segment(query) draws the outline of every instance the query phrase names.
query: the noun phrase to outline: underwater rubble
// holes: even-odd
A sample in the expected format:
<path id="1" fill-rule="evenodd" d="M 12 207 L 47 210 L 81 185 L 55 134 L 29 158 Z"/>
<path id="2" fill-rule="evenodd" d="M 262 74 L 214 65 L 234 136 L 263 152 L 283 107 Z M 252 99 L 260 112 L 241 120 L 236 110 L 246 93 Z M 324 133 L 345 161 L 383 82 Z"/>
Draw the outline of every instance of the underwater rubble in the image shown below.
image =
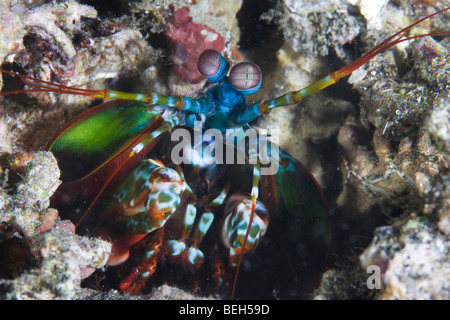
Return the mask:
<path id="1" fill-rule="evenodd" d="M 75 234 L 75 227 L 72 222 L 60 219 L 56 210 L 49 207 L 49 198 L 60 184 L 57 163 L 51 152 L 38 152 L 31 154 L 25 154 L 8 159 L 2 158 L 2 183 L 3 187 L 11 185 L 13 189 L 1 187 L 0 194 L 1 203 L 0 246 L 1 265 L 0 297 L 4 299 L 71 299 L 80 285 L 80 281 L 92 273 L 96 268 L 100 268 L 105 265 L 111 250 L 110 244 L 100 239 L 84 237 Z"/>
<path id="2" fill-rule="evenodd" d="M 450 135 L 450 40 L 449 36 L 420 39 L 399 45 L 378 56 L 333 87 L 307 98 L 297 105 L 275 110 L 255 123 L 256 128 L 280 129 L 280 146 L 307 166 L 324 190 L 329 201 L 335 232 L 335 252 L 318 288 L 309 296 L 313 299 L 450 299 L 450 191 L 449 187 Z M 291 90 L 298 90 L 354 60 L 400 28 L 444 7 L 444 2 L 375 1 L 355 0 L 314 1 L 276 1 L 262 12 L 259 19 L 242 20 L 251 1 L 187 1 L 122 1 L 116 12 L 70 0 L 56 2 L 12 0 L 0 2 L 0 58 L 2 66 L 47 81 L 91 89 L 116 89 L 124 91 L 193 95 L 206 85 L 192 74 L 192 64 L 201 48 L 219 48 L 230 61 L 251 60 L 259 64 L 263 72 L 263 87 L 250 101 L 272 98 Z M 76 234 L 74 225 L 50 205 L 50 198 L 61 182 L 57 162 L 51 153 L 43 151 L 43 147 L 58 127 L 89 108 L 94 102 L 92 98 L 41 93 L 0 98 L 0 299 L 194 299 L 199 297 L 166 285 L 156 288 L 150 295 L 134 296 L 124 295 L 113 289 L 101 290 L 86 288 L 81 283 L 96 270 L 104 270 L 111 251 L 110 243 L 94 237 Z M 416 34 L 442 31 L 448 28 L 450 13 L 446 12 L 422 24 L 413 30 Z M 264 24 L 270 32 L 249 35 L 249 24 Z M 204 43 L 185 41 L 205 30 L 210 37 Z M 243 45 L 240 39 L 257 36 L 261 44 Z M 4 74 L 0 87 L 10 85 Z M 192 32 L 187 37 L 181 30 Z"/>

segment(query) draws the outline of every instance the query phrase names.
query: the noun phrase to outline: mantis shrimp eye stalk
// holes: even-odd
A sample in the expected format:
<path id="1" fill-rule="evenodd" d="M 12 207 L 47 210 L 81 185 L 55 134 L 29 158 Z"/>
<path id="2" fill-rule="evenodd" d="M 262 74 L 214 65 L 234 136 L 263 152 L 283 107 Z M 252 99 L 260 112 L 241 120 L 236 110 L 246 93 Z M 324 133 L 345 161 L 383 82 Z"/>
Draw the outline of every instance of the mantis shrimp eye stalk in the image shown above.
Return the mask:
<path id="1" fill-rule="evenodd" d="M 249 62 L 242 62 L 232 67 L 230 74 L 230 83 L 235 90 L 244 95 L 252 94 L 258 91 L 261 86 L 262 82 L 262 74 L 260 68 L 256 64 Z"/>
<path id="2" fill-rule="evenodd" d="M 229 68 L 229 63 L 225 60 L 221 54 L 214 50 L 210 49 L 205 51 L 199 56 L 197 64 L 198 71 L 212 83 L 217 83 L 225 77 L 228 72 Z"/>

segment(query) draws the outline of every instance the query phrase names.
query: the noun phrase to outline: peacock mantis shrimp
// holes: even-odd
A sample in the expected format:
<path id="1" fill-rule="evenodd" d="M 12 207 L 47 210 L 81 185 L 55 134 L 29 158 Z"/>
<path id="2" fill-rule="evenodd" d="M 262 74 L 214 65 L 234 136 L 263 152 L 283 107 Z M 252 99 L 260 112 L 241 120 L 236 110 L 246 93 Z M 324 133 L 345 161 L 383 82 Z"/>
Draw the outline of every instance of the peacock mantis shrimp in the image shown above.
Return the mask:
<path id="1" fill-rule="evenodd" d="M 419 20 L 396 33 L 353 62 L 306 87 L 277 97 L 248 104 L 245 96 L 255 93 L 263 82 L 261 68 L 250 62 L 242 62 L 230 68 L 229 62 L 216 50 L 206 50 L 198 58 L 198 71 L 215 85 L 199 93 L 197 97 L 163 95 L 153 92 L 146 94 L 106 90 L 94 90 L 71 87 L 37 79 L 2 69 L 1 73 L 20 79 L 27 88 L 0 93 L 4 95 L 38 92 L 85 96 L 107 101 L 79 115 L 55 133 L 45 148 L 56 156 L 61 167 L 63 183 L 53 198 L 53 203 L 69 203 L 88 199 L 89 204 L 79 223 L 92 211 L 96 213 L 96 234 L 112 243 L 113 251 L 108 263 L 112 266 L 121 266 L 120 290 L 136 294 L 142 292 L 147 282 L 158 274 L 158 265 L 171 265 L 170 271 L 161 271 L 159 275 L 172 281 L 181 281 L 183 286 L 206 293 L 219 293 L 234 297 L 239 290 L 237 284 L 243 258 L 249 256 L 259 272 L 249 277 L 254 284 L 250 291 L 261 291 L 261 297 L 268 297 L 274 282 L 288 282 L 295 278 L 303 290 L 309 288 L 309 279 L 322 272 L 330 258 L 333 242 L 332 228 L 326 199 L 314 178 L 300 162 L 267 140 L 265 136 L 250 136 L 252 129 L 249 124 L 276 108 L 298 103 L 304 98 L 332 85 L 396 44 L 427 36 L 445 35 L 448 31 L 429 34 L 408 36 L 408 32 L 418 24 L 450 8 L 446 8 Z M 247 148 L 242 157 L 246 162 L 223 161 L 217 156 L 223 147 L 222 158 Z M 226 138 L 229 129 L 235 129 L 238 146 Z M 196 141 L 195 132 L 208 133 L 208 139 Z M 271 162 L 261 155 L 261 144 L 268 152 Z M 308 249 L 296 255 L 300 246 Z M 182 161 L 175 159 L 182 151 Z M 208 154 L 214 161 L 205 161 Z M 275 271 L 281 274 L 271 278 Z"/>

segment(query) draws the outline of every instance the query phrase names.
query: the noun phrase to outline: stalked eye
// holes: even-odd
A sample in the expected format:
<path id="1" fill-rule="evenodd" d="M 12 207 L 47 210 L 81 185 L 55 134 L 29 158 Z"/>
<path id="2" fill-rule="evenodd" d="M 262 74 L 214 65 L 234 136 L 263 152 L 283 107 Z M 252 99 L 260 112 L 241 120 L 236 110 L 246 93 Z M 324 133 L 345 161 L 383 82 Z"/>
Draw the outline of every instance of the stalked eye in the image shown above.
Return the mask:
<path id="1" fill-rule="evenodd" d="M 262 74 L 260 68 L 256 64 L 249 62 L 242 62 L 232 67 L 229 78 L 230 78 L 230 83 L 233 87 L 236 90 L 242 94 L 246 95 L 254 93 L 260 89 L 262 81 Z"/>
<path id="2" fill-rule="evenodd" d="M 210 81 L 214 83 L 218 82 L 224 78 L 228 72 L 229 68 L 229 64 L 222 55 L 218 52 L 214 50 L 210 49 L 203 52 L 199 57 L 197 64 L 198 71 L 205 77 Z"/>

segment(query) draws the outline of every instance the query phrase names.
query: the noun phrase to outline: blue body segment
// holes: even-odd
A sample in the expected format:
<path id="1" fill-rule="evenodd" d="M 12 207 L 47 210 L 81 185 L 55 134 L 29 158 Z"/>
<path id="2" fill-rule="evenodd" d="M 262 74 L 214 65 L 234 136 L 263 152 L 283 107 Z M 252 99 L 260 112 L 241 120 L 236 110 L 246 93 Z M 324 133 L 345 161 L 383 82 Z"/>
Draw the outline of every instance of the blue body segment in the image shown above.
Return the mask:
<path id="1" fill-rule="evenodd" d="M 255 103 L 247 107 L 243 113 L 239 114 L 236 120 L 237 125 L 241 125 L 241 126 L 254 120 L 261 116 L 262 116 L 259 103 Z"/>
<path id="2" fill-rule="evenodd" d="M 207 90 L 204 98 L 197 100 L 200 103 L 199 110 L 191 110 L 196 113 L 201 109 L 205 109 L 204 104 L 212 104 L 212 110 L 206 114 L 202 119 L 202 124 L 205 129 L 213 128 L 225 132 L 226 129 L 233 128 L 239 126 L 236 122 L 237 114 L 241 112 L 246 106 L 246 99 L 243 94 L 240 93 L 233 88 L 230 83 L 227 76 L 216 85 Z M 186 125 L 190 126 L 194 126 L 193 121 L 199 121 L 198 117 L 193 117 L 188 115 L 186 118 Z"/>
<path id="3" fill-rule="evenodd" d="M 226 78 L 217 85 L 209 89 L 206 94 L 213 102 L 214 108 L 211 113 L 206 115 L 206 119 L 204 124 L 205 128 L 214 128 L 222 131 L 235 126 L 234 120 L 235 114 L 243 109 L 246 105 L 246 100 L 244 96 L 236 91 L 231 85 L 228 78 Z"/>

